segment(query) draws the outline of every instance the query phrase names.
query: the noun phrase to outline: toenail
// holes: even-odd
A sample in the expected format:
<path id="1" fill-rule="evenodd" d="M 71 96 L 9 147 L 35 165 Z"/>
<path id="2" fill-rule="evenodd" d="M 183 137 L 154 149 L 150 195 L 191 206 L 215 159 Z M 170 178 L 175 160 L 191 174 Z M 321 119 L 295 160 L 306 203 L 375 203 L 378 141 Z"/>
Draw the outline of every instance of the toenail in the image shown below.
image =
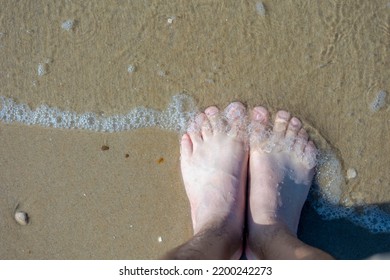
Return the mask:
<path id="1" fill-rule="evenodd" d="M 291 122 L 291 124 L 295 127 L 299 126 L 300 124 L 299 118 L 298 120 L 296 117 L 293 117 L 290 122 Z"/>
<path id="2" fill-rule="evenodd" d="M 216 115 L 218 113 L 218 109 L 215 107 L 210 107 L 205 110 L 206 115 L 211 116 Z"/>
<path id="3" fill-rule="evenodd" d="M 265 118 L 265 114 L 262 110 L 256 109 L 253 114 L 254 114 L 254 120 L 263 121 Z"/>
<path id="4" fill-rule="evenodd" d="M 234 102 L 234 103 L 229 104 L 227 108 L 226 107 L 227 116 L 230 118 L 236 118 L 242 115 L 243 114 L 245 109 L 244 108 L 242 104 L 238 102 Z"/>
<path id="5" fill-rule="evenodd" d="M 278 111 L 277 115 L 278 117 L 279 118 L 285 120 L 289 120 L 290 114 L 288 112 L 284 111 Z"/>

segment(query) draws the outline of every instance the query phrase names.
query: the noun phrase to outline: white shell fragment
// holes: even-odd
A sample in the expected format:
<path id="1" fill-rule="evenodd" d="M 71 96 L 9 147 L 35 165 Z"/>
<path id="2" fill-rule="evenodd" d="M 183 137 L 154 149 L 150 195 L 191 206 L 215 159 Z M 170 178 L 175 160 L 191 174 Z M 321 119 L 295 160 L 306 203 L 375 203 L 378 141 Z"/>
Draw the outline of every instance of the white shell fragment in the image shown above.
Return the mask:
<path id="1" fill-rule="evenodd" d="M 256 3 L 256 9 L 257 13 L 261 16 L 265 16 L 266 12 L 266 10 L 264 4 L 260 1 Z"/>
<path id="2" fill-rule="evenodd" d="M 370 105 L 370 108 L 372 112 L 378 112 L 378 111 L 386 106 L 386 102 L 387 92 L 383 90 L 382 90 L 378 92 L 372 101 Z"/>
<path id="3" fill-rule="evenodd" d="M 27 225 L 29 221 L 29 217 L 27 213 L 22 211 L 16 211 L 15 214 L 15 219 L 18 224 L 23 225 Z"/>
<path id="4" fill-rule="evenodd" d="M 37 72 L 38 76 L 42 76 L 46 74 L 47 72 L 47 68 L 46 63 L 39 63 L 38 65 Z"/>
<path id="5" fill-rule="evenodd" d="M 160 244 L 163 240 L 161 236 L 158 237 L 158 241 Z"/>
<path id="6" fill-rule="evenodd" d="M 127 73 L 131 73 L 135 72 L 136 68 L 134 65 L 128 65 L 127 71 L 129 72 Z"/>
<path id="7" fill-rule="evenodd" d="M 357 171 L 353 168 L 349 168 L 347 171 L 347 177 L 348 181 L 349 179 L 353 179 L 357 177 Z"/>
<path id="8" fill-rule="evenodd" d="M 174 21 L 176 17 L 174 16 L 172 16 L 167 19 L 168 24 L 172 24 Z"/>

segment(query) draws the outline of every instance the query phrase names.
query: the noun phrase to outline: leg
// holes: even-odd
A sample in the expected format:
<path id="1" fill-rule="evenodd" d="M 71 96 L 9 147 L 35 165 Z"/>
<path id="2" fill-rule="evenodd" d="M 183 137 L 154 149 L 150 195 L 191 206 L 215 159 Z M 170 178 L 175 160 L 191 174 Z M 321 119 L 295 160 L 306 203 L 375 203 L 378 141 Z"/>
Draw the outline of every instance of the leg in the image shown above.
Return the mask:
<path id="1" fill-rule="evenodd" d="M 219 259 L 240 258 L 242 251 L 242 243 L 245 212 L 245 198 L 248 157 L 248 151 L 244 137 L 245 131 L 246 109 L 241 103 L 236 102 L 229 105 L 225 110 L 223 118 L 216 107 L 209 107 L 204 114 L 199 114 L 187 133 L 183 135 L 181 143 L 181 169 L 186 192 L 190 202 L 194 236 L 186 243 L 174 249 L 164 257 L 168 259 Z"/>
<path id="2" fill-rule="evenodd" d="M 297 118 L 290 118 L 290 113 L 283 111 L 278 111 L 272 130 L 269 129 L 269 113 L 264 107 L 257 107 L 253 109 L 250 127 L 250 153 L 249 172 L 248 241 L 246 252 L 247 258 L 274 259 L 332 259 L 329 254 L 305 244 L 296 237 L 297 229 L 302 208 L 307 197 L 314 173 L 317 149 L 312 141 L 308 141 L 308 135 Z"/>

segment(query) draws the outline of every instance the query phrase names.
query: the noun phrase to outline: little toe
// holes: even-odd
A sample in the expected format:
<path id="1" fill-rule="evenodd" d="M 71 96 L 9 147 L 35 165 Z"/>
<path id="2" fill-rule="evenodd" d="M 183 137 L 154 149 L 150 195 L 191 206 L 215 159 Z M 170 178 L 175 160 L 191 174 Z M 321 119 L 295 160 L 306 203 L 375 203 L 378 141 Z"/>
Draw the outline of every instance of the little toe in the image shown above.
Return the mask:
<path id="1" fill-rule="evenodd" d="M 182 136 L 181 140 L 180 149 L 180 153 L 182 158 L 184 157 L 188 157 L 192 154 L 193 150 L 193 147 L 192 142 L 190 136 L 186 133 Z"/>
<path id="2" fill-rule="evenodd" d="M 281 110 L 277 112 L 274 123 L 273 132 L 275 136 L 276 137 L 280 139 L 285 137 L 286 131 L 289 123 L 290 117 L 290 113 L 286 111 Z"/>
<path id="3" fill-rule="evenodd" d="M 225 110 L 225 114 L 228 124 L 228 129 L 227 131 L 228 135 L 235 137 L 243 137 L 245 133 L 246 123 L 246 116 L 247 118 L 246 110 L 245 106 L 242 103 L 238 102 L 233 102 L 227 106 Z"/>

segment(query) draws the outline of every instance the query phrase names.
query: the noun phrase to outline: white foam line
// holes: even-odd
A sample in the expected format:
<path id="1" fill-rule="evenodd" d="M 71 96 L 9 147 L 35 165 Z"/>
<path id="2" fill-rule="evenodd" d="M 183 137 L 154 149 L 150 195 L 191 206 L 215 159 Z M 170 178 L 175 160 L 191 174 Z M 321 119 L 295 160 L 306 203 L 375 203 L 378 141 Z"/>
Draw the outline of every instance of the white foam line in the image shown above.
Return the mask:
<path id="1" fill-rule="evenodd" d="M 44 127 L 49 127 L 67 129 L 78 129 L 102 132 L 117 132 L 131 130 L 139 128 L 154 127 L 181 132 L 185 130 L 189 119 L 193 117 L 197 111 L 194 100 L 189 96 L 185 94 L 180 94 L 172 97 L 171 102 L 165 110 L 161 111 L 149 108 L 141 107 L 137 107 L 131 110 L 127 114 L 121 115 L 101 116 L 92 112 L 80 113 L 72 111 L 63 111 L 58 108 L 42 105 L 33 110 L 26 104 L 16 102 L 11 98 L 0 96 L 1 105 L 0 116 L 0 120 L 6 123 L 16 122 L 28 125 L 38 125 Z"/>

